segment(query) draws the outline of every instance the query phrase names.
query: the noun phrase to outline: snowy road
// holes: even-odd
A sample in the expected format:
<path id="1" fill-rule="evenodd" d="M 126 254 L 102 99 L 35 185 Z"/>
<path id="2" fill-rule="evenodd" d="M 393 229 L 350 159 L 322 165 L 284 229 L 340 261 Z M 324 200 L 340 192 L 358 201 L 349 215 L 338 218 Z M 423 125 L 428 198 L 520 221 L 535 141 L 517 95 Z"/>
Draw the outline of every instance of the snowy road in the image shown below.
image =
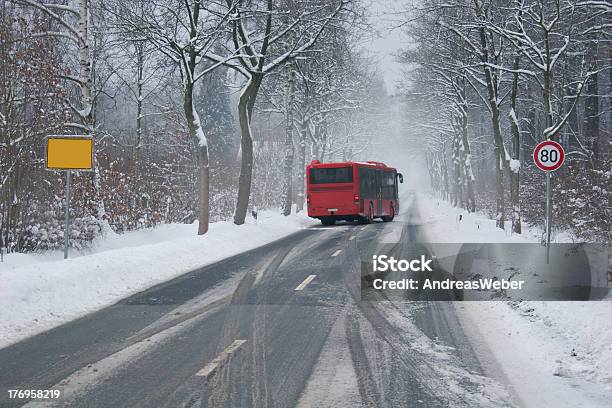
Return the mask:
<path id="1" fill-rule="evenodd" d="M 451 303 L 427 301 L 360 302 L 359 254 L 393 241 L 397 251 L 406 243 L 419 242 L 423 231 L 416 204 L 410 202 L 395 222 L 311 228 L 251 251 L 205 267 L 141 293 L 81 319 L 0 350 L 0 407 L 21 406 L 6 399 L 8 388 L 34 389 L 61 388 L 65 397 L 53 406 L 90 407 L 443 407 L 500 407 L 520 405 L 505 387 L 485 374 Z"/>

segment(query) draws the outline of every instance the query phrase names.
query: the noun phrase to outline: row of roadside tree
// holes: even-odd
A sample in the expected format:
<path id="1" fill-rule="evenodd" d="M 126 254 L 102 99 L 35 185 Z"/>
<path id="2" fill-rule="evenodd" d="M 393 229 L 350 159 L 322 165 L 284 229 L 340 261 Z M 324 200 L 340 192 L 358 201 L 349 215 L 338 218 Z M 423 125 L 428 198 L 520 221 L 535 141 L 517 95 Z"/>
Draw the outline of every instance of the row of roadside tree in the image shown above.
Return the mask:
<path id="1" fill-rule="evenodd" d="M 44 171 L 44 137 L 51 134 L 91 134 L 96 147 L 94 172 L 75 175 L 73 226 L 69 233 L 74 245 L 85 245 L 106 229 L 121 231 L 153 226 L 163 222 L 199 222 L 198 234 L 207 233 L 209 222 L 232 217 L 234 224 L 243 224 L 251 208 L 281 207 L 285 214 L 304 205 L 304 166 L 312 157 L 324 160 L 365 157 L 375 126 L 367 116 L 384 106 L 385 90 L 372 65 L 359 46 L 369 28 L 362 5 L 356 0 L 284 1 L 262 0 L 187 1 L 137 0 L 0 0 L 0 244 L 10 251 L 43 250 L 62 245 L 63 175 Z"/>
<path id="2" fill-rule="evenodd" d="M 607 1 L 516 0 L 508 1 L 483 0 L 417 1 L 407 9 L 399 11 L 400 21 L 411 41 L 400 57 L 407 70 L 405 90 L 412 134 L 425 141 L 428 166 L 434 188 L 443 196 L 470 211 L 480 207 L 490 209 L 499 228 L 510 228 L 513 233 L 521 233 L 521 219 L 537 224 L 543 221 L 544 175 L 532 165 L 531 153 L 538 142 L 548 139 L 560 142 L 567 151 L 568 159 L 564 168 L 554 174 L 555 225 L 574 230 L 579 236 L 609 240 L 611 235 L 612 210 L 610 196 L 611 177 L 610 134 L 612 127 L 612 9 Z"/>

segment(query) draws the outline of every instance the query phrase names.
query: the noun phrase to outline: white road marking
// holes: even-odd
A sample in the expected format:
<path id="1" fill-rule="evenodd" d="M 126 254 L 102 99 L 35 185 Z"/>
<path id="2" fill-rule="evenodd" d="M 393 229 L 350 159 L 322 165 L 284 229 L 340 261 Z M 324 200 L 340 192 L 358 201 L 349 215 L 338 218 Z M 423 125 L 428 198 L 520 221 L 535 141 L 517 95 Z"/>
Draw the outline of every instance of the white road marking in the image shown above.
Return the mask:
<path id="1" fill-rule="evenodd" d="M 300 291 L 304 289 L 316 276 L 317 275 L 309 275 L 299 286 L 295 288 L 295 291 Z"/>
<path id="2" fill-rule="evenodd" d="M 317 407 L 321 408 L 344 407 L 359 407 L 364 405 L 361 401 L 356 371 L 352 363 L 352 359 L 346 335 L 344 314 L 340 314 L 331 329 L 322 348 L 318 359 L 303 390 L 296 408 L 308 408 Z"/>
<path id="3" fill-rule="evenodd" d="M 368 227 L 365 226 L 363 227 L 361 227 L 360 230 L 362 230 L 362 231 L 366 229 Z"/>
<path id="4" fill-rule="evenodd" d="M 115 375 L 117 371 L 156 348 L 168 342 L 175 336 L 203 319 L 208 314 L 204 313 L 155 334 L 147 338 L 130 345 L 123 349 L 100 360 L 87 365 L 83 367 L 49 388 L 54 389 L 62 388 L 62 401 L 70 401 L 95 385 L 103 382 Z M 51 407 L 56 405 L 51 401 L 31 401 L 23 407 L 33 408 Z"/>
<path id="5" fill-rule="evenodd" d="M 353 235 L 349 237 L 349 240 L 354 240 L 355 238 L 355 236 Z"/>
<path id="6" fill-rule="evenodd" d="M 340 249 L 336 251 L 330 256 L 334 257 L 338 256 L 342 251 L 341 249 Z"/>
<path id="7" fill-rule="evenodd" d="M 218 368 L 221 363 L 229 357 L 241 347 L 247 340 L 236 340 L 224 350 L 214 359 L 194 375 L 198 376 L 207 377 L 211 374 Z"/>

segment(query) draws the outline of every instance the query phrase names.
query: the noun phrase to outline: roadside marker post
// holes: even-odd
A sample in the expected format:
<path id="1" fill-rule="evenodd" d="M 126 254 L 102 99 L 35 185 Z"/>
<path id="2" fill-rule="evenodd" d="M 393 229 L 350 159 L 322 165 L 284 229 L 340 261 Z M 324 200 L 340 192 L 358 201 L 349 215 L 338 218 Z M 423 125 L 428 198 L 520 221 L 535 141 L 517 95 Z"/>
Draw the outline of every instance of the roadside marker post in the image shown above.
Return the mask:
<path id="1" fill-rule="evenodd" d="M 73 171 L 93 171 L 93 139 L 91 136 L 79 135 L 51 135 L 46 138 L 45 153 L 45 165 L 47 170 L 54 171 L 64 171 L 66 175 L 65 202 L 64 249 L 64 259 L 68 259 L 69 236 L 70 216 L 69 218 L 72 174 Z"/>
<path id="2" fill-rule="evenodd" d="M 551 172 L 558 169 L 563 165 L 565 158 L 565 152 L 562 146 L 557 142 L 549 140 L 538 143 L 533 152 L 533 156 L 534 162 L 539 169 L 546 172 L 546 219 L 545 223 L 546 229 L 546 263 L 549 264 L 550 254 L 550 246 L 552 219 L 552 177 Z"/>

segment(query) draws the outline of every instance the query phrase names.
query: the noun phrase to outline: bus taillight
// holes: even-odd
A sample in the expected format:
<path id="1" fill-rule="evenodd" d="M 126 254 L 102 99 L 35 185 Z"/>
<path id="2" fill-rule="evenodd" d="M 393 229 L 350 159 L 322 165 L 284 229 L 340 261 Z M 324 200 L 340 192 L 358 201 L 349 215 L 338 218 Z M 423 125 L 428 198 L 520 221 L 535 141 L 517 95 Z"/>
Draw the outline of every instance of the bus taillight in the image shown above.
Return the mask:
<path id="1" fill-rule="evenodd" d="M 307 197 L 306 201 L 308 202 L 306 203 L 310 203 L 310 196 L 308 193 Z"/>
<path id="2" fill-rule="evenodd" d="M 357 203 L 358 203 L 360 198 L 359 195 L 360 194 L 355 194 L 354 197 L 354 202 Z"/>

